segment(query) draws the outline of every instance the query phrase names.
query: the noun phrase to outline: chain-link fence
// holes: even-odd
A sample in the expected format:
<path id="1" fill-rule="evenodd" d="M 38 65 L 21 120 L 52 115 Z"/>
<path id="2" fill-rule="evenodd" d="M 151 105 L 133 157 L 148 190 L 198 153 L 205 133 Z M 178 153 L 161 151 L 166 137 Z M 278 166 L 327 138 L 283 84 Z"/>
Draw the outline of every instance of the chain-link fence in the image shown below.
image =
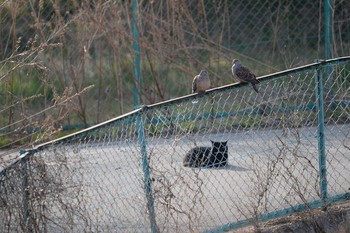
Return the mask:
<path id="1" fill-rule="evenodd" d="M 229 74 L 232 58 L 238 58 L 258 75 L 266 74 L 310 63 L 319 58 L 325 58 L 325 44 L 329 45 L 334 57 L 349 55 L 350 22 L 349 1 L 316 1 L 312 0 L 284 1 L 236 1 L 222 0 L 213 2 L 208 0 L 190 1 L 142 1 L 44 0 L 2 0 L 0 4 L 0 52 L 1 66 L 0 101 L 1 105 L 0 132 L 5 131 L 29 132 L 49 129 L 55 131 L 67 125 L 80 124 L 85 127 L 92 123 L 98 123 L 132 110 L 134 105 L 132 95 L 136 93 L 140 99 L 140 104 L 151 104 L 188 94 L 191 88 L 182 88 L 190 85 L 193 76 L 206 66 L 216 87 L 233 83 Z M 141 76 L 139 80 L 133 78 L 134 42 L 141 48 Z M 132 15 L 136 15 L 139 40 L 135 42 L 132 36 Z M 332 29 L 329 37 L 325 30 L 328 26 Z M 329 24 L 325 26 L 326 17 L 330 17 Z M 134 9 L 131 2 L 139 2 Z"/>
<path id="2" fill-rule="evenodd" d="M 0 232 L 221 232 L 250 224 L 257 225 L 263 221 L 350 198 L 349 188 L 350 166 L 350 56 L 318 63 L 263 77 L 259 85 L 260 94 L 255 92 L 248 84 L 232 84 L 209 91 L 204 94 L 194 94 L 158 104 L 145 106 L 130 113 L 70 136 L 47 143 L 25 152 L 17 162 L 2 171 L 0 186 Z"/>

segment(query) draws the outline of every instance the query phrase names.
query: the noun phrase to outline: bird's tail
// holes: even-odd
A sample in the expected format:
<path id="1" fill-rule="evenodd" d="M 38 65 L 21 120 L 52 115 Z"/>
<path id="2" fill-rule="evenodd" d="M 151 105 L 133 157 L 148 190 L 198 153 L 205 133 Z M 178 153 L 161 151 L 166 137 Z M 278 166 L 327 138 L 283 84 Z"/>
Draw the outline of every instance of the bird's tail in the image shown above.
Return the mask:
<path id="1" fill-rule="evenodd" d="M 255 83 L 252 83 L 252 86 L 254 90 L 258 93 L 259 93 L 259 92 L 257 88 Z"/>

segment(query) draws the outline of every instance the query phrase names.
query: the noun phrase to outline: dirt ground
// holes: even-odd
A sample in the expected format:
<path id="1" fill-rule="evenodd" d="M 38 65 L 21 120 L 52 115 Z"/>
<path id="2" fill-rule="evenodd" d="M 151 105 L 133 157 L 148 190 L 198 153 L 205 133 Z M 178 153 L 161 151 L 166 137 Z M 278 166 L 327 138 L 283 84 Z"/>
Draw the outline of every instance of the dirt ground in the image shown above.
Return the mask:
<path id="1" fill-rule="evenodd" d="M 261 224 L 257 227 L 252 226 L 229 232 L 236 233 L 350 233 L 350 201 L 346 201 L 344 202 L 330 205 L 326 208 L 320 208 L 310 211 L 300 213 L 287 217 L 269 221 Z"/>

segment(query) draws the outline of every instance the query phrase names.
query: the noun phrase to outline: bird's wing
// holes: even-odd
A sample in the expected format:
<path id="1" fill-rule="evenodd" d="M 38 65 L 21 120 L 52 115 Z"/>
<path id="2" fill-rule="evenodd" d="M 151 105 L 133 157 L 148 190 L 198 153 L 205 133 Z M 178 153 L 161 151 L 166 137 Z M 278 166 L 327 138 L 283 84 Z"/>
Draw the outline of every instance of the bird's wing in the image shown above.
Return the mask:
<path id="1" fill-rule="evenodd" d="M 239 67 L 235 70 L 235 72 L 236 76 L 241 80 L 247 82 L 254 82 L 254 84 L 257 80 L 256 81 L 256 76 L 247 68 L 243 66 Z"/>
<path id="2" fill-rule="evenodd" d="M 195 76 L 192 83 L 192 93 L 195 93 L 197 90 L 197 80 L 198 76 Z"/>

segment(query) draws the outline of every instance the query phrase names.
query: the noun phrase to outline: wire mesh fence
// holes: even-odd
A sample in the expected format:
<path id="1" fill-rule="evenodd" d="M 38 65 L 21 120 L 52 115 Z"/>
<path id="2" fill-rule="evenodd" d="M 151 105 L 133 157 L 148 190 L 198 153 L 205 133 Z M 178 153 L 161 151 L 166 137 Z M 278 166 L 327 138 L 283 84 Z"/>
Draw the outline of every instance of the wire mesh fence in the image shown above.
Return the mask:
<path id="1" fill-rule="evenodd" d="M 135 85 L 142 104 L 151 104 L 187 94 L 191 91 L 178 84 L 190 85 L 192 76 L 204 67 L 208 69 L 216 86 L 220 86 L 233 83 L 229 75 L 232 57 L 238 58 L 258 75 L 265 74 L 310 63 L 316 58 L 325 58 L 324 46 L 327 41 L 332 41 L 331 47 L 334 57 L 349 55 L 349 1 L 335 1 L 329 6 L 332 32 L 330 37 L 325 37 L 325 1 L 257 1 L 253 2 L 224 0 L 218 1 L 138 1 L 137 12 L 133 12 L 131 1 L 52 0 L 5 0 L 0 3 L 0 50 L 1 68 L 0 99 L 1 105 L 0 130 L 23 131 L 50 129 L 53 133 L 66 125 L 78 124 L 82 127 L 101 122 L 132 110 L 134 103 L 132 97 Z M 139 32 L 138 45 L 141 51 L 141 84 L 132 78 L 134 50 L 131 17 L 135 13 L 137 17 L 137 28 Z"/>
<path id="2" fill-rule="evenodd" d="M 203 94 L 195 94 L 153 105 L 145 106 L 130 113 L 65 138 L 47 143 L 25 152 L 17 162 L 3 170 L 0 177 L 0 232 L 112 232 L 221 232 L 251 224 L 257 226 L 260 222 L 338 201 L 349 199 L 350 111 L 350 57 L 313 64 L 260 78 L 258 94 L 247 84 L 233 84 L 210 90 Z"/>

